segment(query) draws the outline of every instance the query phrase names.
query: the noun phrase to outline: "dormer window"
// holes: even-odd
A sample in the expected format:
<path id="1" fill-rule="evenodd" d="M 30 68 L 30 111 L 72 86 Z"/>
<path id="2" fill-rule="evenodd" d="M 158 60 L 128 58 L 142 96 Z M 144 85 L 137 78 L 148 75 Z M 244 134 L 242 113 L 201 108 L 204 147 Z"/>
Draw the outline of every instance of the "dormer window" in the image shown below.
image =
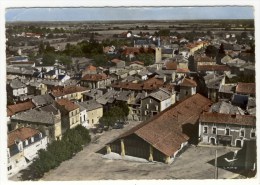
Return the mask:
<path id="1" fill-rule="evenodd" d="M 31 137 L 31 143 L 35 142 L 34 141 L 34 137 Z"/>
<path id="2" fill-rule="evenodd" d="M 28 140 L 26 138 L 25 142 L 25 146 L 29 145 L 28 144 Z"/>

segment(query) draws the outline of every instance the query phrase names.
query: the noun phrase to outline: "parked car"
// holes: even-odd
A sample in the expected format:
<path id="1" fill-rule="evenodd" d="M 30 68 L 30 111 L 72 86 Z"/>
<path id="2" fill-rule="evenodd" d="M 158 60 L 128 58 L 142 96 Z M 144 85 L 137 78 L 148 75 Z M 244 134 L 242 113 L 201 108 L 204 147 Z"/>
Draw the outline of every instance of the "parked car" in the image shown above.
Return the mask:
<path id="1" fill-rule="evenodd" d="M 124 128 L 124 125 L 121 123 L 115 123 L 112 128 L 115 129 L 120 129 Z"/>

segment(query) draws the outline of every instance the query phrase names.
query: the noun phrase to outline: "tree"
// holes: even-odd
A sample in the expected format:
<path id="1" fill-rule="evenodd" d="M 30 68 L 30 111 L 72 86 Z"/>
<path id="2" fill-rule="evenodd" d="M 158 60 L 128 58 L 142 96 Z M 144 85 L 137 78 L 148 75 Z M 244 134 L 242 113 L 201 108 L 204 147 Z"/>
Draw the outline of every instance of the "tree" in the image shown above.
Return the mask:
<path id="1" fill-rule="evenodd" d="M 155 60 L 155 58 L 154 54 L 150 53 L 142 53 L 141 55 L 141 53 L 137 55 L 137 60 L 142 61 L 144 61 L 144 65 L 147 66 L 153 64 L 154 64 Z"/>
<path id="2" fill-rule="evenodd" d="M 42 65 L 47 66 L 51 66 L 55 64 L 56 57 L 55 54 L 51 53 L 45 53 L 43 56 L 42 61 Z"/>
<path id="3" fill-rule="evenodd" d="M 215 46 L 211 45 L 207 46 L 205 50 L 205 54 L 209 57 L 214 58 L 216 58 L 217 54 L 218 54 L 218 50 Z"/>

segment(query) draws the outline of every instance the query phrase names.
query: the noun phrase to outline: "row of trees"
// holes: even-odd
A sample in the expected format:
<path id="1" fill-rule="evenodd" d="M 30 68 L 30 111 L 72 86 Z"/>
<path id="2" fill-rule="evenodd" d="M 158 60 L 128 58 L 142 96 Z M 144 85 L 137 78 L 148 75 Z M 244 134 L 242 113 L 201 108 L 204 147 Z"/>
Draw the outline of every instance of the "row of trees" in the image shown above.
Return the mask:
<path id="1" fill-rule="evenodd" d="M 100 123 L 105 126 L 112 126 L 118 121 L 124 121 L 128 115 L 129 113 L 129 109 L 127 103 L 123 102 L 117 102 L 114 106 L 107 111 L 106 110 L 100 120 Z"/>
<path id="2" fill-rule="evenodd" d="M 57 167 L 64 161 L 70 159 L 77 153 L 83 149 L 83 146 L 89 143 L 91 139 L 88 130 L 84 127 L 80 125 L 76 127 L 77 128 L 67 130 L 64 134 L 62 140 L 53 141 L 52 143 L 48 144 L 47 150 L 41 150 L 38 152 L 38 156 L 28 168 L 22 171 L 22 175 L 21 176 L 22 180 L 35 180 L 43 177 L 46 172 Z"/>

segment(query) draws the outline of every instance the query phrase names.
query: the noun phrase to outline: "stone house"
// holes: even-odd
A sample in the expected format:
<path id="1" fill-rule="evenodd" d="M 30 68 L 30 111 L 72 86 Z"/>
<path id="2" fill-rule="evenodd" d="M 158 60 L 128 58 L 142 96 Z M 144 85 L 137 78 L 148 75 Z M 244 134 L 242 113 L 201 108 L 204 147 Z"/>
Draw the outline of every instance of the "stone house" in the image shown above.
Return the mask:
<path id="1" fill-rule="evenodd" d="M 41 149 L 45 149 L 47 148 L 48 140 L 47 136 L 41 133 L 39 130 L 28 127 L 23 127 L 12 131 L 8 133 L 8 138 L 7 159 L 8 157 L 7 169 L 8 177 L 10 177 L 14 175 L 19 172 L 19 171 L 28 167 L 32 162 L 35 157 L 37 157 L 37 152 Z"/>
<path id="2" fill-rule="evenodd" d="M 141 100 L 141 118 L 142 120 L 146 120 L 164 110 L 175 103 L 176 96 L 175 92 L 170 92 L 165 89 L 161 88 L 151 93 L 145 97 Z"/>
<path id="3" fill-rule="evenodd" d="M 40 131 L 50 139 L 50 141 L 54 140 L 61 139 L 62 135 L 61 130 L 61 116 L 60 112 L 56 109 L 55 111 L 49 112 L 38 109 L 34 109 L 19 113 L 10 118 L 11 126 L 11 130 L 12 130 L 23 127 L 29 127 L 40 130 Z"/>
<path id="4" fill-rule="evenodd" d="M 84 119 L 86 122 L 86 124 L 85 124 L 87 128 L 95 127 L 99 122 L 99 120 L 103 115 L 103 106 L 101 104 L 94 100 L 89 100 L 91 101 L 79 102 L 78 105 L 80 106 L 84 108 L 85 108 L 86 113 L 85 115 L 85 119 L 84 118 L 84 114 L 81 115 L 83 115 L 82 122 Z"/>
<path id="5" fill-rule="evenodd" d="M 193 79 L 185 78 L 184 78 L 180 84 L 179 83 L 180 89 L 179 95 L 177 99 L 180 100 L 188 96 L 190 96 L 196 94 L 196 90 L 197 84 Z"/>
<path id="6" fill-rule="evenodd" d="M 79 86 L 73 85 L 69 85 L 69 86 L 53 88 L 53 89 L 50 94 L 54 97 L 55 100 L 59 99 L 66 98 L 70 100 L 74 100 L 81 101 L 83 100 L 83 93 L 90 91 L 87 88 Z"/>
<path id="7" fill-rule="evenodd" d="M 22 80 L 16 79 L 12 80 L 8 85 L 7 83 L 7 93 L 12 96 L 16 98 L 16 99 L 18 98 L 22 95 L 27 95 L 28 91 L 27 85 L 24 83 L 20 81 Z"/>
<path id="8" fill-rule="evenodd" d="M 205 113 L 201 115 L 199 122 L 199 136 L 201 143 L 217 145 L 221 144 L 226 146 L 243 147 L 244 141 L 249 140 L 256 140 L 256 117 L 248 115 L 231 114 L 213 113 Z"/>
<path id="9" fill-rule="evenodd" d="M 111 84 L 111 80 L 109 76 L 103 73 L 99 74 L 87 74 L 84 76 L 82 78 L 80 82 L 81 86 L 86 87 L 88 87 L 92 89 L 101 88 L 105 88 Z"/>
<path id="10" fill-rule="evenodd" d="M 61 121 L 62 133 L 64 133 L 67 129 L 71 129 L 76 127 L 76 126 L 80 124 L 80 113 L 79 106 L 75 103 L 74 103 L 68 99 L 57 99 L 55 103 L 56 107 L 60 110 L 61 114 Z"/>

